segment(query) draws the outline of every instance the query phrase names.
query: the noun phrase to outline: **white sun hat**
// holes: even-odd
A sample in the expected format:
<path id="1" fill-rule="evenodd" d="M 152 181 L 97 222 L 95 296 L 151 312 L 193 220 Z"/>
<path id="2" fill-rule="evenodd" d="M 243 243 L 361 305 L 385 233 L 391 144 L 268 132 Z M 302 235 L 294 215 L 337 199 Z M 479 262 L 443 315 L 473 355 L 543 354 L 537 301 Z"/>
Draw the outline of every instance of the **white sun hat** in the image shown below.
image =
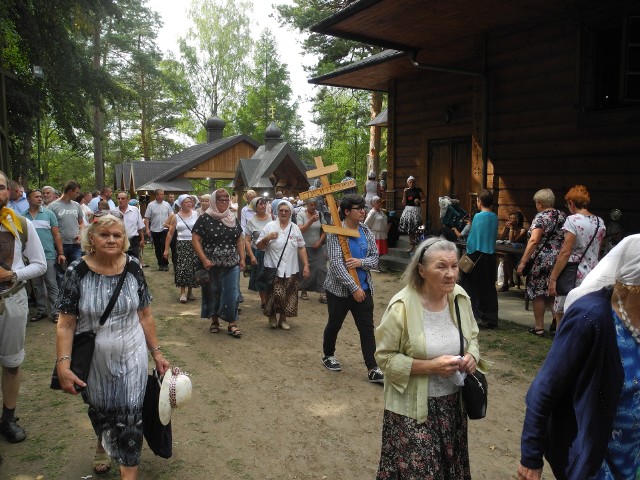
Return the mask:
<path id="1" fill-rule="evenodd" d="M 192 391 L 192 386 L 190 378 L 178 367 L 174 367 L 166 372 L 163 378 L 159 398 L 159 417 L 162 424 L 166 425 L 170 422 L 173 409 L 180 408 L 191 399 Z"/>

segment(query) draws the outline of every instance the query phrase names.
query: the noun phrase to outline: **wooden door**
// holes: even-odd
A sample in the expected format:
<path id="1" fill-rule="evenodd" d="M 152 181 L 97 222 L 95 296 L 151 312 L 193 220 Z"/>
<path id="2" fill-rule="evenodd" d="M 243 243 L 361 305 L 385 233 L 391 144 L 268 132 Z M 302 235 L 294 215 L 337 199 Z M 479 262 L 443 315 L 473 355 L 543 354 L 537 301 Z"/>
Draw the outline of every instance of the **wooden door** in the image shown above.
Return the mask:
<path id="1" fill-rule="evenodd" d="M 442 196 L 447 196 L 460 199 L 461 205 L 463 209 L 470 211 L 469 194 L 471 187 L 471 137 L 466 136 L 432 140 L 428 143 L 427 173 L 427 225 L 430 231 L 438 231 L 442 226 L 440 222 L 438 198 Z"/>

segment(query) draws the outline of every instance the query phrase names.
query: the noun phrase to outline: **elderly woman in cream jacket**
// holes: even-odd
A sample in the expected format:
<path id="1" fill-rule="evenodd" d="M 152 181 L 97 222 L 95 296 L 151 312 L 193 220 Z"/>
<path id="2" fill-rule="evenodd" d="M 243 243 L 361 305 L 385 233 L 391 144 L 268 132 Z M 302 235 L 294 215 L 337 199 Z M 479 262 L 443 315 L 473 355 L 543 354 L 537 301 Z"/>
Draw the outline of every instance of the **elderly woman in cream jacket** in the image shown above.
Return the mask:
<path id="1" fill-rule="evenodd" d="M 458 275 L 458 255 L 456 245 L 442 238 L 429 238 L 419 246 L 403 277 L 408 285 L 392 298 L 376 331 L 376 359 L 385 376 L 384 393 L 385 404 L 380 465 L 377 478 L 445 478 L 470 479 L 467 433 L 467 418 L 460 395 L 460 387 L 466 374 L 473 374 L 480 359 L 477 337 L 478 328 L 473 315 L 469 296 L 456 282 Z M 455 305 L 456 301 L 460 310 L 459 320 L 464 340 L 464 355 L 460 357 L 460 336 Z M 444 450 L 441 445 L 451 445 Z"/>

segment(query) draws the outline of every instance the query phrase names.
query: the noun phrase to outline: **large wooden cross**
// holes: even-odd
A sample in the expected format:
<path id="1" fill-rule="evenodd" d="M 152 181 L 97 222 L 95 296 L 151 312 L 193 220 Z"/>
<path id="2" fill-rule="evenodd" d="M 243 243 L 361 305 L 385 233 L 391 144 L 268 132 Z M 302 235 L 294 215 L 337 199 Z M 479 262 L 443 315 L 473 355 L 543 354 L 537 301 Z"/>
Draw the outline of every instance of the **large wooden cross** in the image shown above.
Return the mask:
<path id="1" fill-rule="evenodd" d="M 338 171 L 338 165 L 334 165 L 324 166 L 322 157 L 315 157 L 316 169 L 307 171 L 307 178 L 314 178 L 319 177 L 322 186 L 314 190 L 299 193 L 300 199 L 305 200 L 309 198 L 320 196 L 324 196 L 332 217 L 334 225 L 323 224 L 322 226 L 324 233 L 329 233 L 336 234 L 345 260 L 352 258 L 347 237 L 360 237 L 359 230 L 345 228 L 340 225 L 338 209 L 334 198 L 333 193 L 356 187 L 355 179 L 331 185 L 328 176 L 331 173 Z M 361 287 L 355 267 L 348 270 L 358 287 Z"/>

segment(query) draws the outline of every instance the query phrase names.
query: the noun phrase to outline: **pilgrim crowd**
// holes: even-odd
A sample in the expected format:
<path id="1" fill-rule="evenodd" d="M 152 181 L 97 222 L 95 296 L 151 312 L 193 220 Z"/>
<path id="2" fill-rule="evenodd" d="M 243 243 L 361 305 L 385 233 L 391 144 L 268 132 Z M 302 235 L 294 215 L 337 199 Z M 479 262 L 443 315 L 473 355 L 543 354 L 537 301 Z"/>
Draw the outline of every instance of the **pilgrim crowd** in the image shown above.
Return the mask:
<path id="1" fill-rule="evenodd" d="M 515 211 L 499 233 L 493 193 L 484 189 L 477 197 L 477 212 L 465 227 L 466 253 L 474 267 L 465 273 L 460 272 L 458 235 L 421 237 L 422 207 L 427 198 L 411 175 L 403 192 L 400 230 L 409 235 L 411 258 L 402 278 L 404 287 L 391 299 L 376 328 L 374 320 L 375 271 L 387 248 L 388 217 L 381 207 L 383 189 L 371 171 L 362 196 L 352 190 L 339 196 L 339 218 L 333 218 L 322 196 L 297 200 L 277 191 L 272 200 L 249 189 L 240 202 L 223 187 L 201 196 L 167 194 L 159 188 L 144 209 L 126 193 L 107 188 L 87 193 L 71 179 L 59 191 L 50 186 L 26 191 L 0 171 L 0 301 L 0 355 L 3 405 L 0 432 L 11 443 L 25 441 L 26 433 L 15 418 L 26 322 L 48 319 L 56 324 L 56 371 L 63 391 L 84 398 L 97 439 L 93 464 L 95 473 L 105 473 L 115 460 L 122 479 L 137 479 L 143 440 L 142 411 L 150 354 L 157 373 L 171 379 L 166 405 L 159 417 L 168 421 L 182 373 L 162 355 L 143 267 L 173 272 L 176 301 L 183 304 L 200 298 L 200 316 L 208 320 L 211 335 L 223 332 L 235 341 L 242 339 L 240 277 L 249 275 L 248 289 L 258 293 L 266 327 L 288 331 L 301 305 L 313 298 L 328 306 L 320 361 L 327 370 L 338 373 L 343 368 L 336 354 L 337 337 L 349 313 L 357 326 L 367 381 L 384 385 L 384 409 L 378 479 L 471 479 L 466 414 L 460 391 L 466 376 L 488 369 L 480 354 L 479 329 L 498 327 L 495 244 L 498 238 L 523 245 L 522 254 L 508 259 L 509 281 L 526 275 L 527 296 L 532 300 L 535 324 L 530 333 L 543 336 L 545 310 L 553 311 L 555 336 L 550 353 L 527 394 L 520 464 L 517 468 L 518 479 L 541 479 L 544 455 L 558 478 L 633 479 L 640 475 L 640 437 L 637 422 L 640 401 L 640 235 L 625 237 L 600 262 L 605 223 L 589 211 L 590 196 L 585 186 L 576 185 L 564 196 L 569 215 L 556 208 L 554 192 L 543 188 L 532 197 L 537 213 L 528 231 Z M 91 371 L 85 382 L 70 369 L 75 335 L 97 330 Z M 566 266 L 576 264 L 572 290 L 565 292 L 558 285 Z M 345 255 L 338 237 L 323 230 L 329 224 L 345 228 L 349 253 Z M 33 309 L 29 315 L 27 283 L 33 292 Z M 343 182 L 353 178 L 347 170 Z"/>

